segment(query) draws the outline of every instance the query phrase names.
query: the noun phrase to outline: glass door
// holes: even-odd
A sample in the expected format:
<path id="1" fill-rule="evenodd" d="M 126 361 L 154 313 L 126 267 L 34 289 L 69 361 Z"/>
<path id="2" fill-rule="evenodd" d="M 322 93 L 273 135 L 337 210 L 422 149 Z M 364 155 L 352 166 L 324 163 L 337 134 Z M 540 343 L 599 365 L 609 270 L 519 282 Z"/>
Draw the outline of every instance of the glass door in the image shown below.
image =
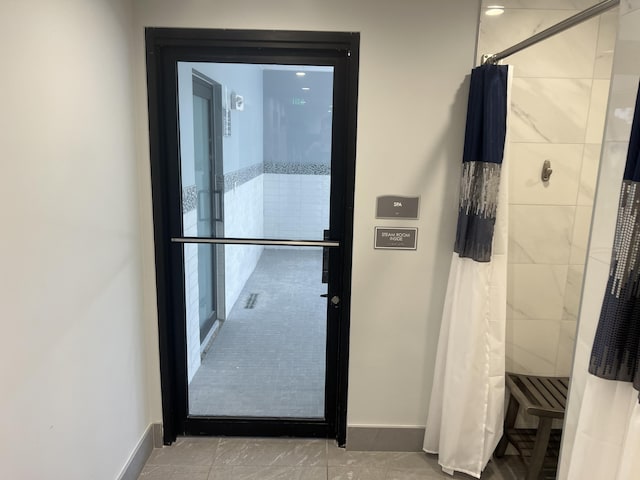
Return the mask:
<path id="1" fill-rule="evenodd" d="M 148 48 L 150 112 L 159 315 L 165 442 L 180 434 L 277 435 L 334 436 L 344 439 L 346 424 L 346 395 L 349 293 L 355 144 L 355 90 L 357 83 L 357 38 L 349 34 L 322 34 L 285 32 L 177 31 L 153 28 L 147 31 Z"/>
<path id="2" fill-rule="evenodd" d="M 222 198 L 215 186 L 215 179 L 222 166 L 222 130 L 220 85 L 195 70 L 192 75 L 192 104 L 193 120 L 191 124 L 185 122 L 183 135 L 188 130 L 192 130 L 194 137 L 181 146 L 181 171 L 182 187 L 187 203 L 183 200 L 183 227 L 185 234 L 206 237 L 213 236 L 224 231 L 223 220 L 220 212 L 223 211 Z M 204 245 L 197 245 L 193 253 L 194 247 L 185 250 L 185 277 L 189 299 L 186 315 L 190 319 L 196 312 L 191 309 L 191 301 L 196 292 L 195 285 L 189 283 L 190 278 L 197 276 L 199 342 L 201 350 L 205 348 L 216 322 L 224 320 L 224 314 L 219 307 L 225 305 L 218 292 L 224 290 L 224 271 L 220 252 Z M 196 195 L 191 199 L 196 201 L 188 202 L 190 196 Z M 197 272 L 192 270 L 197 263 Z"/>
<path id="3" fill-rule="evenodd" d="M 198 192 L 196 204 L 183 206 L 182 236 L 173 240 L 182 244 L 185 254 L 184 282 L 187 340 L 188 416 L 325 419 L 327 288 L 322 279 L 324 249 L 338 247 L 340 243 L 323 241 L 330 227 L 331 145 L 334 67 L 324 66 L 204 62 L 178 62 L 178 97 L 182 190 Z M 207 336 L 216 314 L 215 272 L 217 258 L 224 264 L 224 306 L 214 335 Z M 214 113 L 213 84 L 219 85 L 221 108 Z M 220 142 L 221 165 L 216 169 L 214 143 Z M 225 218 L 224 229 L 213 229 L 218 218 Z M 217 121 L 221 126 L 220 139 L 215 136 L 213 126 Z M 192 308 L 191 301 L 199 297 L 199 309 Z M 191 340 L 190 333 L 199 331 L 200 335 Z"/>

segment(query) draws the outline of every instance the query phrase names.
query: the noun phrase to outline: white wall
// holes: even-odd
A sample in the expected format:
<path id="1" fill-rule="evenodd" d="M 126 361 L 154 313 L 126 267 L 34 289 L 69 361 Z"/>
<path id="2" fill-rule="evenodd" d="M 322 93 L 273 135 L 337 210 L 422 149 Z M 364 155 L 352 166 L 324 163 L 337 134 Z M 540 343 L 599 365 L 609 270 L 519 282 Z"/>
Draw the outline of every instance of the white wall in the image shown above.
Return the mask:
<path id="1" fill-rule="evenodd" d="M 143 26 L 354 31 L 361 32 L 361 39 L 354 249 L 348 418 L 349 425 L 425 426 L 440 321 L 455 227 L 457 195 L 464 130 L 469 72 L 474 63 L 479 1 L 404 0 L 397 2 L 362 0 L 274 0 L 267 2 L 255 0 L 223 0 L 212 2 L 156 0 L 140 0 L 135 3 L 136 67 L 136 88 L 138 108 L 146 109 L 145 64 L 143 38 Z M 420 228 L 417 252 L 373 251 L 373 226 L 407 223 L 374 220 L 375 198 L 382 194 L 421 194 L 421 220 L 409 223 Z M 140 151 L 143 211 L 147 336 L 157 338 L 155 310 L 151 210 L 148 151 Z M 159 380 L 156 374 L 154 419 L 160 420 Z M 147 143 L 146 118 L 138 121 L 140 144 Z M 150 355 L 151 369 L 158 369 L 155 355 Z"/>
<path id="2" fill-rule="evenodd" d="M 329 228 L 330 186 L 330 175 L 276 174 L 270 173 L 264 175 L 264 220 L 265 238 L 294 239 L 307 239 L 322 240 L 324 230 Z"/>
<path id="3" fill-rule="evenodd" d="M 3 1 L 0 19 L 0 54 L 4 62 L 0 79 L 0 166 L 0 221 L 3 226 L 0 254 L 0 296 L 2 332 L 0 336 L 0 479 L 116 479 L 150 422 L 146 384 L 140 244 L 138 179 L 134 142 L 134 117 L 131 63 L 131 4 L 124 0 L 8 1 Z"/>
<path id="4" fill-rule="evenodd" d="M 232 238 L 264 238 L 264 223 L 263 208 L 264 190 L 263 185 L 264 176 L 262 174 L 227 191 L 224 196 L 225 208 L 225 236 Z M 229 315 L 240 295 L 247 281 L 255 269 L 263 250 L 263 246 L 251 245 L 224 245 L 225 271 L 225 319 L 229 319 Z"/>

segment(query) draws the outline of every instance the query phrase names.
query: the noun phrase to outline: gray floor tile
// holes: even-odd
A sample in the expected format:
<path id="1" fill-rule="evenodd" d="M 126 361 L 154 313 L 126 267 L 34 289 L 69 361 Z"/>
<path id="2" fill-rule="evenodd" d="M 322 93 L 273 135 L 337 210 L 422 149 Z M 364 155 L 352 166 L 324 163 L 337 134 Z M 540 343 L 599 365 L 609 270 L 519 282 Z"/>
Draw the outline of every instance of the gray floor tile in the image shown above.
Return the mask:
<path id="1" fill-rule="evenodd" d="M 188 437 L 186 438 L 179 438 L 173 445 L 160 448 L 154 449 L 146 465 L 167 465 L 198 466 L 208 466 L 212 465 L 219 441 L 218 438 L 211 437 L 195 438 Z"/>
<path id="2" fill-rule="evenodd" d="M 212 467 L 208 480 L 327 480 L 326 467 L 293 467 L 237 466 L 229 467 L 216 465 Z"/>
<path id="3" fill-rule="evenodd" d="M 416 469 L 390 468 L 387 472 L 384 480 L 439 480 L 446 477 L 451 479 L 448 475 L 436 473 L 432 470 Z"/>
<path id="4" fill-rule="evenodd" d="M 144 480 L 351 480 L 446 480 L 472 480 L 470 476 L 460 473 L 450 476 L 443 472 L 437 462 L 437 456 L 411 452 L 361 452 L 347 451 L 336 446 L 334 441 L 317 439 L 212 437 L 180 438 L 173 446 L 154 450 L 139 479 Z M 516 455 L 490 461 L 480 480 L 523 480 L 526 475 L 526 467 Z"/>
<path id="5" fill-rule="evenodd" d="M 207 480 L 211 466 L 185 466 L 163 465 L 146 465 L 139 476 L 139 480 Z"/>
<path id="6" fill-rule="evenodd" d="M 301 439 L 259 439 L 225 438 L 220 440 L 214 462 L 217 465 L 254 466 L 327 466 L 327 441 L 322 439 L 305 440 Z"/>
<path id="7" fill-rule="evenodd" d="M 328 462 L 329 466 L 367 467 L 376 468 L 393 468 L 416 469 L 424 470 L 430 472 L 437 472 L 439 468 L 436 460 L 423 453 L 417 452 L 369 452 L 347 451 L 329 443 L 328 452 Z"/>
<path id="8" fill-rule="evenodd" d="M 439 472 L 442 468 L 437 464 L 437 459 L 421 452 L 387 452 L 389 457 L 388 462 L 389 467 L 393 468 L 404 469 L 427 470 L 433 472 Z"/>
<path id="9" fill-rule="evenodd" d="M 362 467 L 330 466 L 328 469 L 328 480 L 385 480 L 386 472 L 386 467 L 376 468 Z"/>
<path id="10" fill-rule="evenodd" d="M 189 410 L 191 414 L 218 416 L 257 416 L 319 418 L 324 415 L 326 329 L 326 299 L 319 296 L 326 291 L 326 285 L 321 284 L 322 249 L 311 248 L 303 250 L 287 249 L 265 249 L 254 271 L 248 280 L 236 303 L 205 356 L 189 387 Z M 250 294 L 258 294 L 253 308 L 245 308 Z"/>

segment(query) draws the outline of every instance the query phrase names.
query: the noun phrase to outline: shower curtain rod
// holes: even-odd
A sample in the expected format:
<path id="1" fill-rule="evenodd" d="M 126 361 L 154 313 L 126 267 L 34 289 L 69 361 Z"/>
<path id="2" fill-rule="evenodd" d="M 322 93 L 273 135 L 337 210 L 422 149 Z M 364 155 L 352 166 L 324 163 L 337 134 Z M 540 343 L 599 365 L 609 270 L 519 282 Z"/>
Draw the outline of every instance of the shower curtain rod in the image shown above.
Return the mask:
<path id="1" fill-rule="evenodd" d="M 489 63 L 494 64 L 501 60 L 552 36 L 559 33 L 600 14 L 620 4 L 620 0 L 605 0 L 542 31 L 498 53 L 494 54 L 483 55 L 483 64 Z"/>

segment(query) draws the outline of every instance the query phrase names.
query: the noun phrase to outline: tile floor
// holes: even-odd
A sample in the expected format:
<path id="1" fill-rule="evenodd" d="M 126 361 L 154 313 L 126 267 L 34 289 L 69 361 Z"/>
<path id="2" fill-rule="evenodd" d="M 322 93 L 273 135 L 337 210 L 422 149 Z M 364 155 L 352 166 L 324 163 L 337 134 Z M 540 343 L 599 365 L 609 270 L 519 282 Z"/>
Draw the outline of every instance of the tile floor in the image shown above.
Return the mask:
<path id="1" fill-rule="evenodd" d="M 322 248 L 265 248 L 254 271 L 246 283 L 228 318 L 222 326 L 189 386 L 189 410 L 192 415 L 216 416 L 279 417 L 319 418 L 324 416 L 326 325 L 327 299 L 321 297 L 328 287 L 321 283 Z M 258 294 L 250 308 L 246 308 L 251 294 Z"/>
<path id="2" fill-rule="evenodd" d="M 154 450 L 138 480 L 399 480 L 472 479 L 468 475 L 458 474 L 452 477 L 443 473 L 438 465 L 436 456 L 417 452 L 359 452 L 347 451 L 336 446 L 334 441 L 320 439 L 203 437 L 196 438 L 180 438 L 172 446 Z M 518 457 L 507 457 L 489 463 L 480 480 L 519 480 L 525 478 L 525 468 Z"/>

